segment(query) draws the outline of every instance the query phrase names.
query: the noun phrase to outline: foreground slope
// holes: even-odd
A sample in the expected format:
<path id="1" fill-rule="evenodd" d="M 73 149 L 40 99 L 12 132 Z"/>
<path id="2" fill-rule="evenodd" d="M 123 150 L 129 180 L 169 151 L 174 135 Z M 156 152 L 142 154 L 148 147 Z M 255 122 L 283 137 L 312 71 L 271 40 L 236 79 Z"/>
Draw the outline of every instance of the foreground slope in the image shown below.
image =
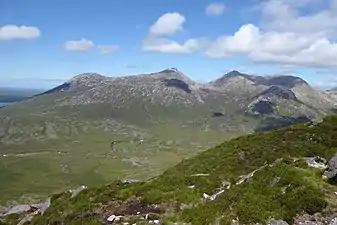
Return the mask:
<path id="1" fill-rule="evenodd" d="M 234 223 L 241 224 L 264 223 L 273 218 L 285 220 L 289 223 L 301 224 L 300 222 L 310 221 L 315 224 L 327 223 L 337 216 L 337 201 L 335 193 L 337 189 L 333 181 L 323 179 L 322 176 L 325 168 L 324 159 L 330 159 L 337 151 L 337 116 L 325 117 L 323 122 L 316 125 L 310 124 L 302 124 L 279 130 L 266 133 L 258 133 L 237 138 L 219 145 L 179 164 L 160 175 L 146 182 L 131 183 L 118 181 L 100 188 L 91 188 L 84 190 L 72 198 L 71 193 L 67 192 L 54 195 L 51 199 L 51 206 L 41 215 L 36 215 L 29 224 L 135 224 L 149 224 L 153 223 L 170 224 L 174 222 L 178 224 L 227 224 Z M 14 224 L 24 218 L 26 214 L 10 215 L 5 220 L 9 224 Z M 115 222 L 109 222 L 107 218 L 114 218 Z"/>

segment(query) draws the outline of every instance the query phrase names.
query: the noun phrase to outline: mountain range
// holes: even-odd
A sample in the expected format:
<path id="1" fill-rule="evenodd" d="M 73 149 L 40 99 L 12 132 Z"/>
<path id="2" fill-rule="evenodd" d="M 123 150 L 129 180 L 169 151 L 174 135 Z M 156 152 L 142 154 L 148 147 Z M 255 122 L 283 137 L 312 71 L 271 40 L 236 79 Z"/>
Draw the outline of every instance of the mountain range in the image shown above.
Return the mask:
<path id="1" fill-rule="evenodd" d="M 260 127 L 271 117 L 275 120 L 291 117 L 304 116 L 308 119 L 314 120 L 331 113 L 335 109 L 336 97 L 334 91 L 324 92 L 316 90 L 309 86 L 307 82 L 296 76 L 254 76 L 241 73 L 237 71 L 232 71 L 217 80 L 204 84 L 196 83 L 175 68 L 155 73 L 113 78 L 92 73 L 80 74 L 67 82 L 43 93 L 22 104 L 27 108 L 26 112 L 37 110 L 36 106 L 35 108 L 28 107 L 44 100 L 42 107 L 44 111 L 53 111 L 66 108 L 74 110 L 82 108 L 87 109 L 93 108 L 106 116 L 129 121 L 136 111 L 139 122 L 152 124 L 171 122 L 185 124 L 206 120 L 212 128 L 225 131 L 251 132 Z M 241 118 L 240 124 L 244 127 L 239 128 L 232 120 Z M 216 122 L 212 123 L 212 115 L 217 116 Z M 110 110 L 99 110 L 100 107 L 108 107 Z M 252 121 L 260 121 L 256 124 L 251 124 Z M 220 120 L 218 115 L 224 115 Z"/>
<path id="2" fill-rule="evenodd" d="M 197 83 L 175 68 L 170 68 L 156 73 L 135 75 L 113 78 L 94 73 L 81 74 L 54 88 L 23 101 L 0 109 L 0 178 L 4 181 L 0 186 L 0 204 L 15 204 L 12 202 L 31 202 L 38 201 L 56 191 L 73 188 L 83 184 L 91 186 L 102 185 L 112 180 L 124 178 L 137 179 L 147 179 L 159 174 L 174 165 L 226 140 L 248 133 L 268 131 L 304 122 L 318 123 L 326 116 L 336 112 L 337 95 L 335 91 L 320 91 L 313 88 L 304 80 L 295 76 L 255 76 L 232 71 L 214 81 L 207 83 Z"/>

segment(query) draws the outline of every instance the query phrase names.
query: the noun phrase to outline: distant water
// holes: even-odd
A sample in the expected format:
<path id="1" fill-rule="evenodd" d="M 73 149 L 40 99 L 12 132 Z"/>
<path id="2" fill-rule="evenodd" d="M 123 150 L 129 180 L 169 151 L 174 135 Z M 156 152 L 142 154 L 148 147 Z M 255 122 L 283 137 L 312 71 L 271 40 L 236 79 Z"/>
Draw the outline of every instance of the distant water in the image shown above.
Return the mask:
<path id="1" fill-rule="evenodd" d="M 0 107 L 1 107 L 12 104 L 14 103 L 4 103 L 0 102 Z"/>

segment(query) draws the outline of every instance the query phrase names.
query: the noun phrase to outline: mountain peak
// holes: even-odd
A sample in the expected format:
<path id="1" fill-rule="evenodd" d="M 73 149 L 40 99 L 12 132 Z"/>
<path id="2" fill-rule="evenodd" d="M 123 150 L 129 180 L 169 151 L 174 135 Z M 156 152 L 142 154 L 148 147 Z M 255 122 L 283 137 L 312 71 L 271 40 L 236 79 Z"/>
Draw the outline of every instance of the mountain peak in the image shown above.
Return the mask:
<path id="1" fill-rule="evenodd" d="M 174 73 L 183 74 L 179 69 L 175 68 L 168 68 L 159 72 L 160 73 Z"/>
<path id="2" fill-rule="evenodd" d="M 76 83 L 81 82 L 79 83 L 94 81 L 105 79 L 108 78 L 100 74 L 96 73 L 81 73 L 83 74 L 79 74 L 70 79 L 67 83 Z"/>
<path id="3" fill-rule="evenodd" d="M 221 86 L 227 83 L 233 79 L 234 78 L 239 78 L 242 80 L 248 80 L 254 84 L 254 85 L 275 86 L 281 86 L 289 88 L 292 88 L 300 84 L 309 85 L 306 81 L 299 77 L 290 75 L 267 76 L 259 76 L 244 74 L 236 70 L 234 70 L 229 72 L 220 78 L 213 82 L 211 83 L 217 84 L 215 85 Z"/>
<path id="4" fill-rule="evenodd" d="M 179 69 L 175 68 L 168 68 L 164 70 L 151 74 L 153 77 L 153 75 L 160 78 L 169 79 L 177 79 L 183 81 L 187 83 L 194 83 L 193 81 L 182 72 Z"/>
<path id="5" fill-rule="evenodd" d="M 233 70 L 224 75 L 227 76 L 240 76 L 244 75 L 244 74 L 236 70 Z"/>
<path id="6" fill-rule="evenodd" d="M 276 76 L 266 77 L 264 84 L 269 86 L 270 85 L 275 85 L 282 86 L 290 88 L 296 87 L 295 86 L 300 84 L 309 85 L 306 81 L 299 77 L 290 75 L 280 75 Z"/>
<path id="7" fill-rule="evenodd" d="M 105 85 L 112 81 L 114 78 L 104 76 L 100 74 L 96 73 L 83 73 L 75 76 L 67 82 L 71 87 L 75 88 L 80 87 L 84 87 L 88 88 L 92 87 Z"/>
<path id="8" fill-rule="evenodd" d="M 221 86 L 225 85 L 229 83 L 233 83 L 232 82 L 234 78 L 237 82 L 240 82 L 244 80 L 249 80 L 249 82 L 252 81 L 254 76 L 249 76 L 251 75 L 244 74 L 236 70 L 234 70 L 227 73 L 220 78 L 211 83 L 215 84 L 217 86 Z"/>

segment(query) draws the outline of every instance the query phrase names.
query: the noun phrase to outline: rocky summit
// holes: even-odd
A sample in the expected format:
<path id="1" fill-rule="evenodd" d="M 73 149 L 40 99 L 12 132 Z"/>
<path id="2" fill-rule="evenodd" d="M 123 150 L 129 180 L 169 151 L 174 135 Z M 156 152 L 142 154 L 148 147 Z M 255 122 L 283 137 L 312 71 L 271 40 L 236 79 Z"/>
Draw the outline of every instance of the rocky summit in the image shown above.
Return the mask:
<path id="1" fill-rule="evenodd" d="M 154 73 L 111 78 L 95 73 L 81 74 L 52 89 L 15 104 L 0 109 L 0 201 L 3 223 L 8 224 L 163 224 L 167 223 L 194 224 L 263 223 L 270 220 L 270 223 L 316 220 L 323 223 L 334 221 L 334 192 L 333 179 L 335 175 L 332 158 L 335 152 L 334 131 L 335 117 L 327 117 L 337 112 L 337 94 L 333 91 L 320 91 L 313 88 L 303 79 L 293 76 L 256 76 L 233 71 L 210 83 L 197 83 L 176 68 L 170 68 Z M 319 219 L 315 213 L 321 213 Z M 327 180 L 322 179 L 323 173 Z"/>

